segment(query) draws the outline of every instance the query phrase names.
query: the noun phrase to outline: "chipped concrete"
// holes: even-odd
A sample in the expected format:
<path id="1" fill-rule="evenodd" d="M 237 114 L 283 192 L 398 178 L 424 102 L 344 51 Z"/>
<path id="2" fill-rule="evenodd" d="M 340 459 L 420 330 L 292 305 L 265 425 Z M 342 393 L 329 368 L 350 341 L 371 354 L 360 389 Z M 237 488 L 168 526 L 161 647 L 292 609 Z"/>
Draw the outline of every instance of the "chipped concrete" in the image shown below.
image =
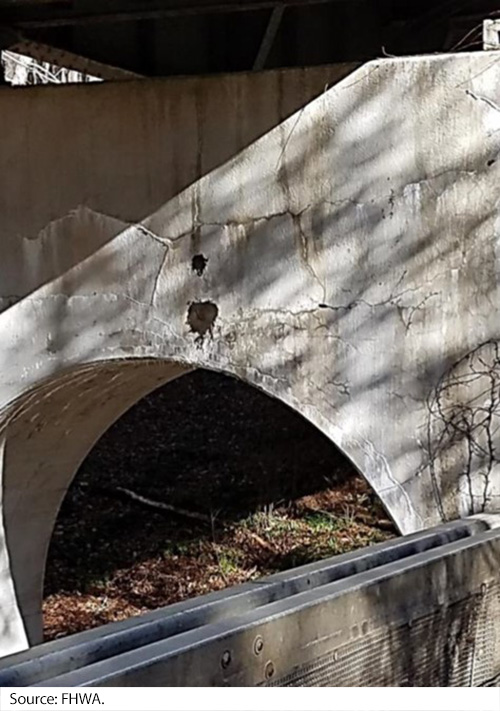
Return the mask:
<path id="1" fill-rule="evenodd" d="M 191 264 L 193 270 L 198 276 L 202 276 L 208 263 L 208 259 L 202 254 L 197 254 L 193 256 Z"/>
<path id="2" fill-rule="evenodd" d="M 117 82 L 92 85 L 21 88 L 14 90 L 0 86 L 0 135 L 5 136 L 2 153 L 5 178 L 2 183 L 0 234 L 3 250 L 0 262 L 0 310 L 78 264 L 130 224 L 137 224 L 182 190 L 256 140 L 337 81 L 356 69 L 352 63 L 332 66 L 242 74 L 217 77 Z"/>
<path id="3" fill-rule="evenodd" d="M 114 143 L 105 172 L 102 154 L 112 137 L 107 122 L 78 128 L 76 144 L 89 146 L 78 173 L 58 183 L 57 210 L 48 209 L 43 199 L 24 200 L 25 212 L 9 216 L 2 225 L 11 270 L 0 268 L 0 289 L 6 309 L 0 315 L 1 417 L 3 533 L 0 549 L 2 649 L 10 652 L 40 638 L 40 606 L 45 556 L 57 510 L 76 469 L 97 438 L 128 407 L 153 388 L 195 367 L 211 368 L 241 378 L 293 407 L 335 442 L 368 480 L 401 530 L 409 532 L 472 513 L 486 515 L 500 508 L 499 430 L 500 398 L 498 291 L 500 225 L 497 189 L 500 148 L 500 62 L 487 53 L 377 61 L 365 66 L 307 104 L 299 74 L 290 75 L 299 111 L 251 143 L 240 136 L 227 146 L 227 127 L 246 125 L 257 112 L 247 76 L 230 79 L 238 103 L 221 102 L 228 79 L 186 80 L 186 92 L 205 121 L 194 130 L 181 82 L 147 81 L 128 94 L 127 122 L 144 122 L 144 131 L 122 135 L 124 147 L 132 137 L 135 175 L 124 171 Z M 85 111 L 95 114 L 120 103 L 122 86 L 85 87 Z M 35 146 L 41 141 L 44 94 L 26 92 L 36 110 L 24 116 Z M 192 129 L 197 137 L 196 154 L 161 154 L 162 141 L 186 141 Z M 33 156 L 20 149 L 19 166 L 12 166 L 10 179 L 25 184 L 33 169 Z M 218 95 L 218 124 L 199 111 L 212 89 Z M 57 146 L 50 144 L 45 159 L 52 165 L 66 166 Z M 22 246 L 32 237 L 40 246 L 26 266 Z M 29 183 L 26 194 L 37 196 L 36 185 Z M 59 89 L 62 102 L 76 97 Z M 10 96 L 0 91 L 0 103 Z"/>
<path id="4" fill-rule="evenodd" d="M 208 333 L 212 339 L 215 324 L 219 311 L 217 305 L 210 301 L 205 301 L 201 302 L 194 302 L 190 303 L 187 313 L 187 323 L 192 333 L 198 334 L 196 340 L 197 343 L 201 344 Z"/>

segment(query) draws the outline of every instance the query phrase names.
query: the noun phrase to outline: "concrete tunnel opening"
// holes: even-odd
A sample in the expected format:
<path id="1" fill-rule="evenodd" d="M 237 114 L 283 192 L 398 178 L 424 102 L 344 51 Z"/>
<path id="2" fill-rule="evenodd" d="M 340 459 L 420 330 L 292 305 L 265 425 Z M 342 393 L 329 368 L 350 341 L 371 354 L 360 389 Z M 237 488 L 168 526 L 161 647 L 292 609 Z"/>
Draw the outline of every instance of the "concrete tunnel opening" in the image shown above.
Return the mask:
<path id="1" fill-rule="evenodd" d="M 100 438 L 80 466 L 59 511 L 49 548 L 44 583 L 44 639 L 48 640 L 137 615 L 159 607 L 375 543 L 397 534 L 375 493 L 346 456 L 312 424 L 288 406 L 248 384 L 217 372 L 199 369 L 186 374 L 154 390 L 130 409 Z"/>

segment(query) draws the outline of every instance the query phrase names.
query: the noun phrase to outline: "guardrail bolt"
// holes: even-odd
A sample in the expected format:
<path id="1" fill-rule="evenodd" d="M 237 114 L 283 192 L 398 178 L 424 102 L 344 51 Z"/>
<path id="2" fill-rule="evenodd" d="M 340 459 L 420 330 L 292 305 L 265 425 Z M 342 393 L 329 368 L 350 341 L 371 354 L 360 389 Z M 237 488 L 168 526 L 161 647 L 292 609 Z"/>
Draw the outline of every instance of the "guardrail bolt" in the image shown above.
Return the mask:
<path id="1" fill-rule="evenodd" d="M 231 653 L 228 649 L 222 654 L 221 661 L 221 665 L 222 669 L 227 669 L 229 666 L 231 662 Z"/>
<path id="2" fill-rule="evenodd" d="M 256 655 L 260 655 L 264 647 L 264 641 L 262 637 L 261 636 L 257 636 L 254 642 L 254 652 Z"/>
<path id="3" fill-rule="evenodd" d="M 269 679 L 273 677 L 275 672 L 274 664 L 270 661 L 266 664 L 265 671 L 265 679 Z"/>

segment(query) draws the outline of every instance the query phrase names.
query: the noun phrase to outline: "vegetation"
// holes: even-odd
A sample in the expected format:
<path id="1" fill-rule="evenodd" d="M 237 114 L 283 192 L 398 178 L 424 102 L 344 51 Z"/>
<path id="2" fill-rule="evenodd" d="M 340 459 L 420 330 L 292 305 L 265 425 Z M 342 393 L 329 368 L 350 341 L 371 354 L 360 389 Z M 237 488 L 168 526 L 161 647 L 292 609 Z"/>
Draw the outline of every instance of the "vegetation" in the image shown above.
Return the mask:
<path id="1" fill-rule="evenodd" d="M 218 521 L 216 517 L 210 526 L 143 509 L 115 499 L 102 500 L 106 511 L 101 510 L 108 523 L 113 522 L 116 530 L 97 546 L 78 548 L 78 527 L 72 532 L 77 540 L 72 559 L 52 561 L 52 586 L 57 590 L 47 595 L 44 605 L 46 639 L 51 639 L 146 612 L 155 608 L 379 542 L 396 534 L 393 527 L 377 504 L 373 503 L 367 487 L 361 479 L 357 478 L 342 486 L 305 497 L 267 512 L 260 511 L 235 521 Z M 58 536 L 64 536 L 68 545 L 71 531 L 59 529 Z"/>

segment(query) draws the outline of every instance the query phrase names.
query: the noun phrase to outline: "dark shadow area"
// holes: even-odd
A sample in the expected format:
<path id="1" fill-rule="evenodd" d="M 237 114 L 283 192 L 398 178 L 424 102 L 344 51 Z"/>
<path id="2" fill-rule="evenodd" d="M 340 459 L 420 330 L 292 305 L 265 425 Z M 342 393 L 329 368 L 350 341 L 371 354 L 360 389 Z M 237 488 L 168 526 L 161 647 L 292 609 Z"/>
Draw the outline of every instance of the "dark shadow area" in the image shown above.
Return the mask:
<path id="1" fill-rule="evenodd" d="M 90 0 L 54 2 L 0 0 L 0 22 L 6 42 L 11 41 L 6 28 L 32 40 L 147 76 L 187 75 L 247 70 L 254 66 L 261 44 L 266 43 L 259 67 L 299 66 L 330 62 L 370 59 L 388 53 L 400 55 L 444 51 L 462 51 L 481 48 L 481 23 L 484 18 L 498 17 L 498 4 L 491 0 L 354 0 L 290 0 L 275 4 L 284 6 L 285 12 L 269 34 L 273 6 L 268 0 L 194 0 L 188 3 L 181 0 L 142 2 L 138 0 L 115 0 L 112 4 Z"/>
<path id="2" fill-rule="evenodd" d="M 200 369 L 167 384 L 139 402 L 104 435 L 84 461 L 64 501 L 57 520 L 47 562 L 44 605 L 46 636 L 51 638 L 140 613 L 170 603 L 383 540 L 396 533 L 374 495 L 346 457 L 324 435 L 287 406 L 238 380 Z"/>

